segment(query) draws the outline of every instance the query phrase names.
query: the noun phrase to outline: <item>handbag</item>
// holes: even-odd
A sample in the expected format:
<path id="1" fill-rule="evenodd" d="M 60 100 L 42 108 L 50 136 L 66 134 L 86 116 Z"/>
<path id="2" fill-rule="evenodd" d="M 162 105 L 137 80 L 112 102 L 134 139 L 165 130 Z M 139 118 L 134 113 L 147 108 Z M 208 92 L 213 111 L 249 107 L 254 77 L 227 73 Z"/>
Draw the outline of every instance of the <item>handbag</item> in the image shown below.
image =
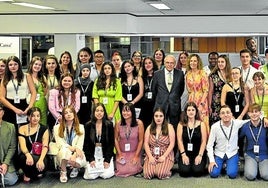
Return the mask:
<path id="1" fill-rule="evenodd" d="M 43 145 L 41 144 L 43 143 L 37 142 L 33 142 L 32 145 L 32 154 L 37 155 L 41 155 Z"/>
<path id="2" fill-rule="evenodd" d="M 31 154 L 37 155 L 41 155 L 43 144 L 39 142 L 37 142 L 38 135 L 39 133 L 40 125 L 38 125 L 37 132 L 35 136 L 35 138 L 34 142 L 32 141 L 31 136 L 28 136 L 29 141 L 32 145 Z M 30 135 L 30 126 L 28 123 L 28 135 Z"/>

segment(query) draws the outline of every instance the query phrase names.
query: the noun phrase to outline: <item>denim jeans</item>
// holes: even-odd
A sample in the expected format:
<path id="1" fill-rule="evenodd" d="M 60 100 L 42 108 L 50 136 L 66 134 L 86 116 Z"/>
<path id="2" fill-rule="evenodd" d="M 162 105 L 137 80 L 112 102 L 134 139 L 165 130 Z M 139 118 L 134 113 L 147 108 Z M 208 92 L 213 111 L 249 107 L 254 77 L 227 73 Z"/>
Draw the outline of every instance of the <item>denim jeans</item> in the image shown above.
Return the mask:
<path id="1" fill-rule="evenodd" d="M 255 160 L 255 159 L 251 157 L 246 154 L 245 155 L 245 159 L 244 176 L 249 180 L 255 180 L 259 169 L 260 175 L 260 177 L 267 181 L 268 179 L 268 159 L 263 160 L 259 162 Z"/>
<path id="2" fill-rule="evenodd" d="M 5 185 L 9 185 L 9 186 L 13 185 L 17 182 L 18 178 L 18 177 L 16 173 L 17 172 L 9 173 L 7 172 L 4 176 L 4 183 Z"/>
<path id="3" fill-rule="evenodd" d="M 222 168 L 224 162 L 226 162 L 226 172 L 230 179 L 236 178 L 236 177 L 238 173 L 238 165 L 239 157 L 237 153 L 236 155 L 235 155 L 228 159 L 226 155 L 222 158 L 215 156 L 215 161 L 218 167 L 214 166 L 212 172 L 210 174 L 211 177 L 214 178 L 218 177 L 220 175 Z"/>

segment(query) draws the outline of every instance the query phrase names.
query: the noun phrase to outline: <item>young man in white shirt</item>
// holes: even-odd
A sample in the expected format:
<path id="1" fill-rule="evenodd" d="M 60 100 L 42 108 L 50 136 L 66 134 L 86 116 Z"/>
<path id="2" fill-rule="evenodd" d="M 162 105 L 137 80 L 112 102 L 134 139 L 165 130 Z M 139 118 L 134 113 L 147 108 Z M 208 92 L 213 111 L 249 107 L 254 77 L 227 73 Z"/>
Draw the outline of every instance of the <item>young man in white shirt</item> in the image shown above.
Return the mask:
<path id="1" fill-rule="evenodd" d="M 216 178 L 220 175 L 224 162 L 226 162 L 226 172 L 228 176 L 232 179 L 236 178 L 238 171 L 238 166 L 239 158 L 237 141 L 238 143 L 238 130 L 242 127 L 244 123 L 248 121 L 233 119 L 233 116 L 230 107 L 225 105 L 220 108 L 220 116 L 221 120 L 212 125 L 207 145 L 207 150 L 210 164 L 209 162 L 208 170 L 212 178 Z"/>

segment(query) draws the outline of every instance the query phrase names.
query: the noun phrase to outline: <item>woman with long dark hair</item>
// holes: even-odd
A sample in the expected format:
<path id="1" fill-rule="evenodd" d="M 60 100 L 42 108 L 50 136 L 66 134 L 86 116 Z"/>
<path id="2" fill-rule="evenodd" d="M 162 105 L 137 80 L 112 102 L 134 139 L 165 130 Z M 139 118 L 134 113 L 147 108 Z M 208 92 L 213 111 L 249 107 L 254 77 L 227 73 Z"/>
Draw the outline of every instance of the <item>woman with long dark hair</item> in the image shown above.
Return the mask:
<path id="1" fill-rule="evenodd" d="M 114 145 L 114 132 L 113 123 L 109 120 L 106 112 L 105 107 L 102 103 L 98 103 L 94 105 L 92 115 L 91 121 L 85 125 L 85 136 L 84 145 L 83 149 L 85 153 L 86 159 L 88 163 L 85 167 L 84 179 L 96 179 L 97 177 L 101 177 L 105 179 L 110 178 L 114 175 L 113 153 Z"/>
<path id="2" fill-rule="evenodd" d="M 198 109 L 195 103 L 191 102 L 187 102 L 185 107 L 181 122 L 178 125 L 177 130 L 178 148 L 180 152 L 180 155 L 178 163 L 179 167 L 179 171 L 180 175 L 184 177 L 193 176 L 197 177 L 203 175 L 205 171 L 206 159 L 205 152 L 207 139 L 207 135 L 206 128 L 204 124 L 199 117 Z"/>
<path id="3" fill-rule="evenodd" d="M 166 179 L 171 177 L 171 170 L 174 164 L 174 154 L 173 150 L 175 143 L 175 132 L 173 126 L 166 121 L 165 115 L 164 111 L 160 108 L 156 108 L 153 115 L 154 115 L 151 125 L 147 127 L 145 134 L 144 143 L 144 147 L 146 155 L 144 161 L 143 174 L 144 172 L 144 178 L 151 179 L 155 176 L 160 179 Z"/>
<path id="4" fill-rule="evenodd" d="M 144 130 L 143 124 L 141 120 L 136 119 L 135 109 L 133 103 L 127 103 L 123 105 L 122 114 L 122 121 L 116 124 L 115 131 L 115 136 L 116 158 L 116 171 L 115 175 L 118 176 L 125 177 L 129 176 L 134 175 L 142 171 L 141 160 L 142 162 L 141 153 L 143 144 Z"/>
<path id="5" fill-rule="evenodd" d="M 3 120 L 7 121 L 15 125 L 16 130 L 18 130 L 18 125 L 28 122 L 26 116 L 28 111 L 33 105 L 36 99 L 36 91 L 34 85 L 33 80 L 31 76 L 23 73 L 21 63 L 18 57 L 14 56 L 10 56 L 7 60 L 7 67 L 5 70 L 5 75 L 1 83 L 0 90 L 0 101 L 5 107 L 5 113 L 3 117 Z M 26 99 L 29 93 L 31 96 L 29 101 L 29 104 L 27 104 Z"/>
<path id="6" fill-rule="evenodd" d="M 21 152 L 19 156 L 19 163 L 24 173 L 23 181 L 26 183 L 37 178 L 42 176 L 46 169 L 47 163 L 46 156 L 48 149 L 49 135 L 47 127 L 43 126 L 40 126 L 40 121 L 42 116 L 41 111 L 38 107 L 31 107 L 27 113 L 28 118 L 29 120 L 29 124 L 20 126 L 18 139 Z"/>
<path id="7" fill-rule="evenodd" d="M 94 101 L 95 104 L 100 103 L 104 104 L 106 110 L 108 114 L 108 118 L 116 123 L 121 119 L 121 117 L 119 107 L 119 103 L 122 99 L 122 87 L 120 81 L 116 76 L 115 70 L 113 64 L 109 62 L 105 62 L 102 66 L 101 71 L 99 77 L 94 83 L 92 97 Z"/>

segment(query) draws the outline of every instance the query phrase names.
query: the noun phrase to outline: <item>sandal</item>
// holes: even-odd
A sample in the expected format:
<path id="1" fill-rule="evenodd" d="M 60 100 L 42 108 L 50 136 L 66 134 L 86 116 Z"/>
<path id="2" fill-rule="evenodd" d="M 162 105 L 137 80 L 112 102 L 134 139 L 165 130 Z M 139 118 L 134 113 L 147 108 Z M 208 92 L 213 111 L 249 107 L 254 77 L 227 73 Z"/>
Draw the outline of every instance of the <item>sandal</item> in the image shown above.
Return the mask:
<path id="1" fill-rule="evenodd" d="M 73 168 L 70 174 L 70 178 L 76 178 L 77 177 L 79 172 L 78 169 L 79 168 Z"/>
<path id="2" fill-rule="evenodd" d="M 67 172 L 68 171 L 61 171 L 60 174 L 60 182 L 62 183 L 66 183 L 68 181 Z"/>

